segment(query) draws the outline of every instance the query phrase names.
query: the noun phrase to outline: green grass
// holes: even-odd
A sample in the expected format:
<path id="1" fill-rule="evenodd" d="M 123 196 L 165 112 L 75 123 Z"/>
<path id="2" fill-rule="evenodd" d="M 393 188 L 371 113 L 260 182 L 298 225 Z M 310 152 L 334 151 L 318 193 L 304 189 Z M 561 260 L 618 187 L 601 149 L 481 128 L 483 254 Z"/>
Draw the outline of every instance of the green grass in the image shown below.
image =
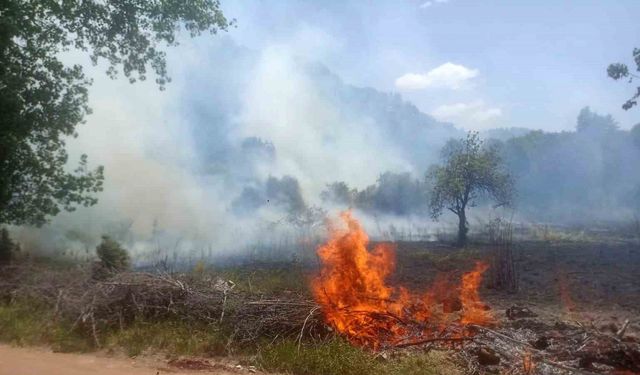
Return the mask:
<path id="1" fill-rule="evenodd" d="M 172 356 L 219 356 L 227 354 L 228 335 L 213 326 L 209 326 L 198 324 L 189 324 L 185 322 L 167 321 L 163 322 L 137 322 L 121 330 L 114 330 L 107 333 L 105 344 L 107 348 L 114 350 L 123 350 L 130 356 L 137 356 L 146 351 L 167 353 Z"/>
<path id="2" fill-rule="evenodd" d="M 236 289 L 253 293 L 278 293 L 285 292 L 308 293 L 308 286 L 309 272 L 298 265 L 288 264 L 286 266 L 263 268 L 254 268 L 238 267 L 213 270 L 212 274 L 217 275 L 225 279 L 233 281 L 236 285 Z"/>
<path id="3" fill-rule="evenodd" d="M 371 374 L 392 375 L 416 375 L 461 374 L 460 369 L 448 359 L 446 353 L 438 352 L 422 353 L 390 359 L 383 359 L 363 350 L 350 345 L 342 339 L 333 339 L 317 344 L 303 344 L 298 351 L 297 344 L 293 341 L 285 341 L 263 348 L 257 359 L 257 364 L 267 371 L 276 371 L 299 375 L 336 375 L 340 374 L 349 375 Z"/>
<path id="4" fill-rule="evenodd" d="M 124 351 L 130 356 L 137 356 L 145 351 L 162 352 L 177 356 L 183 355 L 198 356 L 216 356 L 226 354 L 227 335 L 214 327 L 200 324 L 191 324 L 184 322 L 165 321 L 161 322 L 136 322 L 122 329 L 114 329 L 100 332 L 101 346 L 106 349 Z M 55 319 L 51 310 L 33 303 L 19 302 L 10 304 L 0 305 L 0 341 L 19 346 L 51 346 L 54 351 L 71 352 L 83 352 L 95 350 L 96 346 L 92 334 L 73 328 L 71 323 Z"/>
<path id="5" fill-rule="evenodd" d="M 32 302 L 19 302 L 0 306 L 0 341 L 7 342 L 14 345 L 21 346 L 46 345 L 51 347 L 54 351 L 69 352 L 81 352 L 94 349 L 91 339 L 73 330 L 71 324 L 56 319 L 51 310 Z"/>

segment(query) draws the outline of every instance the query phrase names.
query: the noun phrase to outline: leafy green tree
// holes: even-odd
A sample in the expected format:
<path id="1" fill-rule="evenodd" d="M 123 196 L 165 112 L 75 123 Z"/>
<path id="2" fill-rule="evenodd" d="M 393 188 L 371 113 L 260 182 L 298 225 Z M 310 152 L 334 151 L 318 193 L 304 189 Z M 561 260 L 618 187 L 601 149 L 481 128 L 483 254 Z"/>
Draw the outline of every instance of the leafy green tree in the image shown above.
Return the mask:
<path id="1" fill-rule="evenodd" d="M 72 210 L 78 205 L 90 206 L 96 203 L 95 193 L 102 191 L 103 169 L 88 170 L 86 155 L 81 156 L 79 167 L 71 174 L 65 168 L 68 161 L 65 140 L 76 135 L 76 127 L 90 111 L 88 104 L 88 88 L 92 81 L 84 75 L 81 65 L 65 65 L 59 58 L 62 52 L 74 49 L 88 52 L 94 65 L 105 59 L 108 65 L 107 74 L 114 79 L 120 69 L 130 82 L 146 79 L 148 68 L 154 71 L 157 83 L 162 90 L 169 79 L 162 45 L 173 46 L 177 44 L 176 33 L 185 28 L 192 37 L 206 31 L 226 30 L 230 23 L 222 13 L 217 0 L 70 0 L 60 1 L 38 0 L 2 0 L 0 7 L 0 223 L 42 225 L 48 217 L 59 213 L 61 209 Z"/>
<path id="2" fill-rule="evenodd" d="M 628 79 L 629 83 L 633 82 L 634 78 L 640 78 L 638 74 L 630 73 L 628 65 L 621 63 L 613 63 L 608 66 L 607 70 L 608 76 L 615 80 L 623 79 Z M 632 97 L 623 104 L 622 108 L 625 110 L 629 109 L 636 105 L 637 105 L 637 101 L 640 96 L 640 86 L 636 88 L 636 91 Z M 640 48 L 634 48 L 633 53 L 633 58 L 636 65 L 636 71 L 640 71 Z"/>
<path id="3" fill-rule="evenodd" d="M 426 176 L 433 185 L 429 205 L 432 217 L 437 220 L 445 208 L 458 216 L 458 244 L 463 247 L 467 242 L 468 223 L 465 210 L 476 205 L 479 198 L 484 196 L 496 201 L 496 206 L 509 205 L 512 201 L 514 190 L 513 179 L 504 166 L 498 151 L 495 147 L 484 147 L 483 142 L 479 137 L 478 133 L 470 132 L 465 139 L 450 141 L 442 150 L 443 165 L 432 166 Z"/>

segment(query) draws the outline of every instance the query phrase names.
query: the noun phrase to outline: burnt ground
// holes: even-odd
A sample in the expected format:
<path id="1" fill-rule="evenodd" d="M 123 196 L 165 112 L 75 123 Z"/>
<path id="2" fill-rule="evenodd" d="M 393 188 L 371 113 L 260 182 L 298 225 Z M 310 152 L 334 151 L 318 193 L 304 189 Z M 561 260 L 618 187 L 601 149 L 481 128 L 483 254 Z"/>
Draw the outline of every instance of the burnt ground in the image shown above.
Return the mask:
<path id="1" fill-rule="evenodd" d="M 619 348 L 620 343 L 629 342 L 635 346 L 640 339 L 640 247 L 636 240 L 604 241 L 524 241 L 514 243 L 513 250 L 519 285 L 518 292 L 509 293 L 491 288 L 488 282 L 484 282 L 480 292 L 484 301 L 488 304 L 498 321 L 496 330 L 529 343 L 551 339 L 551 348 L 538 353 L 545 358 L 552 358 L 554 362 L 581 369 L 588 373 L 640 373 L 640 359 L 637 352 Z M 437 279 L 448 279 L 455 283 L 463 271 L 472 269 L 475 260 L 491 260 L 492 246 L 485 244 L 472 245 L 464 249 L 428 242 L 397 242 L 397 270 L 391 281 L 416 291 L 423 290 Z M 505 310 L 515 306 L 536 315 L 509 319 Z M 520 365 L 512 354 L 504 352 L 501 372 L 510 366 Z M 563 373 L 550 368 L 539 367 L 537 372 L 526 372 L 522 369 L 512 373 Z M 630 323 L 621 339 L 616 338 L 616 333 L 628 319 Z M 506 351 L 511 351 L 512 344 L 502 343 Z M 490 366 L 477 372 L 493 372 Z M 489 270 L 485 276 L 490 279 Z"/>
<path id="2" fill-rule="evenodd" d="M 640 319 L 640 246 L 631 241 L 614 243 L 582 242 L 556 242 L 528 241 L 514 244 L 514 258 L 520 287 L 515 294 L 491 289 L 485 282 L 481 291 L 484 300 L 500 315 L 507 308 L 515 304 L 521 304 L 549 316 L 577 320 L 585 320 L 603 323 L 622 321 L 627 318 Z M 429 285 L 439 276 L 456 280 L 462 272 L 472 269 L 475 260 L 488 260 L 492 255 L 492 247 L 488 245 L 473 245 L 465 249 L 457 249 L 446 245 L 423 242 L 398 242 L 397 247 L 397 269 L 392 281 L 418 291 Z"/>

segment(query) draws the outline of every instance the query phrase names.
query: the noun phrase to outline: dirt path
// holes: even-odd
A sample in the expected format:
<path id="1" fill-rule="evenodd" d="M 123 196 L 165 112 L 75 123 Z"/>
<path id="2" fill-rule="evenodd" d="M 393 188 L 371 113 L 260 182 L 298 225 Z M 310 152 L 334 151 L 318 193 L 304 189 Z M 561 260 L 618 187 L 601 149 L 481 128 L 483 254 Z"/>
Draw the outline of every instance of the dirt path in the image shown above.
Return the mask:
<path id="1" fill-rule="evenodd" d="M 168 368 L 166 364 L 160 361 L 149 359 L 133 359 L 109 357 L 99 354 L 78 354 L 56 353 L 38 348 L 18 348 L 0 344 L 0 375 L 88 375 L 156 375 L 161 374 L 184 375 L 188 374 L 211 375 L 236 375 L 245 371 L 229 371 L 225 370 L 205 371 L 188 371 Z"/>

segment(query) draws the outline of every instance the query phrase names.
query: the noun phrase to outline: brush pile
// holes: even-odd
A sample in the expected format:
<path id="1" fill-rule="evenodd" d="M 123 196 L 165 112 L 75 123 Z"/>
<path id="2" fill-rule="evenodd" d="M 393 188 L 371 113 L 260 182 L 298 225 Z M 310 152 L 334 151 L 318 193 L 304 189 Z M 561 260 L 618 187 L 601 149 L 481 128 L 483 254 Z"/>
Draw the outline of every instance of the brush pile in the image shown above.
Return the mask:
<path id="1" fill-rule="evenodd" d="M 116 273 L 105 279 L 96 280 L 91 277 L 91 273 L 81 269 L 71 272 L 54 271 L 31 265 L 3 267 L 0 279 L 0 300 L 9 301 L 20 298 L 52 306 L 56 318 L 62 318 L 73 322 L 73 328 L 86 330 L 92 334 L 96 344 L 100 347 L 100 332 L 106 328 L 123 328 L 137 320 L 149 321 L 176 320 L 211 325 L 212 329 L 224 326 L 233 330 L 233 339 L 242 342 L 251 341 L 260 336 L 275 337 L 288 337 L 306 334 L 320 334 L 325 331 L 317 306 L 314 302 L 298 294 L 288 293 L 266 296 L 262 294 L 237 291 L 233 282 L 219 278 L 201 277 L 185 274 L 130 272 Z"/>

